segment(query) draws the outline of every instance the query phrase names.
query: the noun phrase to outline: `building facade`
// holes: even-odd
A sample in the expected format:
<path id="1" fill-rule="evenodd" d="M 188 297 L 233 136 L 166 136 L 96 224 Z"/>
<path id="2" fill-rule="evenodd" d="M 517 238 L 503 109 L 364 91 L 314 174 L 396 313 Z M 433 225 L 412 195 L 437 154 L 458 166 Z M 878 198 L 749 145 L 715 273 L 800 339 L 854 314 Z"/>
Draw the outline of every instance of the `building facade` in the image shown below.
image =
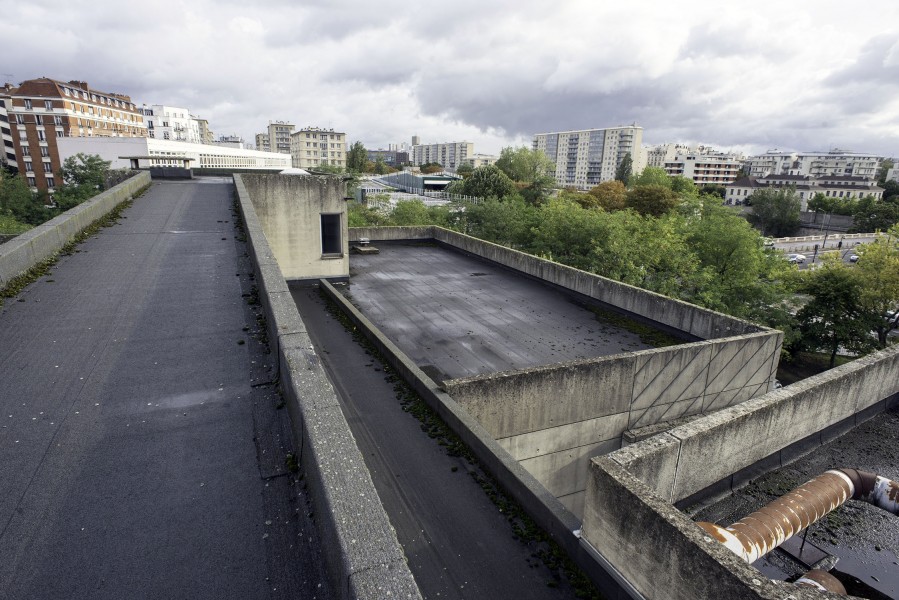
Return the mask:
<path id="1" fill-rule="evenodd" d="M 465 163 L 473 168 L 477 168 L 483 166 L 487 166 L 495 164 L 499 157 L 494 155 L 477 154 L 467 157 L 464 162 Z"/>
<path id="2" fill-rule="evenodd" d="M 709 154 L 687 153 L 677 155 L 663 164 L 663 168 L 669 176 L 681 176 L 691 180 L 698 185 L 726 185 L 735 181 L 742 166 L 742 162 L 727 154 Z"/>
<path id="3" fill-rule="evenodd" d="M 771 174 L 780 175 L 809 175 L 814 177 L 833 176 L 849 176 L 875 179 L 882 158 L 872 154 L 854 153 L 838 149 L 827 152 L 784 152 L 773 150 L 760 155 L 750 157 L 747 161 L 750 177 L 764 177 Z"/>
<path id="4" fill-rule="evenodd" d="M 255 135 L 256 149 L 260 151 L 264 151 L 269 152 L 271 147 L 269 137 L 267 133 L 259 133 Z"/>
<path id="5" fill-rule="evenodd" d="M 873 178 L 850 176 L 827 176 L 815 177 L 810 175 L 773 174 L 760 178 L 749 176 L 735 181 L 727 186 L 725 196 L 725 203 L 732 205 L 745 204 L 755 191 L 762 189 L 781 189 L 790 187 L 794 188 L 801 202 L 801 210 L 806 212 L 810 200 L 817 194 L 821 194 L 825 197 L 856 200 L 866 196 L 872 196 L 876 199 L 882 200 L 884 189 L 878 186 Z"/>
<path id="6" fill-rule="evenodd" d="M 148 137 L 165 140 L 182 141 L 196 144 L 204 143 L 201 134 L 199 124 L 196 119 L 192 117 L 188 109 L 163 105 L 144 105 L 139 109 L 147 128 Z"/>
<path id="7" fill-rule="evenodd" d="M 314 169 L 321 166 L 333 166 L 346 169 L 346 134 L 342 132 L 336 132 L 332 129 L 323 129 L 315 127 L 307 127 L 290 134 L 290 151 L 293 168 Z"/>
<path id="8" fill-rule="evenodd" d="M 11 93 L 15 90 L 9 83 L 0 89 L 0 165 L 11 169 L 17 172 L 18 168 L 16 157 L 16 152 L 7 108 L 12 105 Z"/>
<path id="9" fill-rule="evenodd" d="M 295 125 L 282 121 L 270 121 L 266 133 L 268 142 L 267 151 L 285 154 L 291 154 L 291 136 L 295 129 Z"/>
<path id="10" fill-rule="evenodd" d="M 429 163 L 438 163 L 446 169 L 455 170 L 464 163 L 468 157 L 474 155 L 473 142 L 455 142 L 412 145 L 411 161 L 414 166 L 418 166 Z M 416 135 L 413 140 L 417 139 Z"/>
<path id="11" fill-rule="evenodd" d="M 146 138 L 147 130 L 140 112 L 128 96 L 91 89 L 86 82 L 79 81 L 61 82 L 46 78 L 24 81 L 11 95 L 11 106 L 7 108 L 11 133 L 15 147 L 17 165 L 32 189 L 52 192 L 61 182 L 58 175 L 63 162 L 58 149 L 58 141 L 71 137 L 126 138 Z"/>
<path id="12" fill-rule="evenodd" d="M 639 172 L 645 166 L 647 158 L 642 146 L 643 128 L 635 125 L 621 127 L 536 134 L 533 143 L 534 149 L 545 153 L 555 165 L 554 176 L 558 186 L 582 189 L 589 189 L 603 182 L 614 179 L 619 165 L 627 154 L 631 154 L 632 172 Z"/>
<path id="13" fill-rule="evenodd" d="M 171 166 L 180 167 L 186 164 L 191 168 L 279 171 L 290 167 L 290 159 L 289 155 L 215 145 L 195 144 L 187 142 L 154 138 L 116 138 L 64 138 L 59 141 L 59 149 L 62 159 L 81 153 L 98 155 L 103 159 L 111 162 L 111 168 L 142 168 Z"/>
<path id="14" fill-rule="evenodd" d="M 199 133 L 200 139 L 200 143 L 207 144 L 213 143 L 214 139 L 214 135 L 209 127 L 208 120 L 194 116 Z"/>

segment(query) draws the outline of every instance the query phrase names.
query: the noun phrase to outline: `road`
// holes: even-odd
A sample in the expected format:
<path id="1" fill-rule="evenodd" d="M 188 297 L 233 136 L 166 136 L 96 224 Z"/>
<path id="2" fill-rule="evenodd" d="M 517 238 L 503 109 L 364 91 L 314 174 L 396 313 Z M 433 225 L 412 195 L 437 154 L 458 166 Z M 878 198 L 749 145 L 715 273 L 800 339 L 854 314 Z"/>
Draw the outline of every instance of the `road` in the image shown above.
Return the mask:
<path id="1" fill-rule="evenodd" d="M 252 283 L 244 246 L 234 229 L 231 184 L 200 180 L 181 183 L 156 183 L 125 212 L 120 223 L 95 235 L 0 309 L 0 569 L 0 597 L 4 600 L 160 598 L 221 599 L 331 598 L 313 524 L 306 517 L 303 492 L 286 472 L 283 456 L 290 443 L 265 364 L 272 359 L 253 335 L 257 309 L 246 302 Z"/>

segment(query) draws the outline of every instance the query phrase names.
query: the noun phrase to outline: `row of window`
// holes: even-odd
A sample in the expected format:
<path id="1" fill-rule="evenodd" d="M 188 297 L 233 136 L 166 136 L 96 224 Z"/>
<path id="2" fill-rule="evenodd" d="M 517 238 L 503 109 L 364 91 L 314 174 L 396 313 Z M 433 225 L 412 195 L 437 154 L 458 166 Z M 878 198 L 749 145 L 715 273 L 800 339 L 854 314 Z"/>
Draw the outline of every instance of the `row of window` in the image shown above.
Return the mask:
<path id="1" fill-rule="evenodd" d="M 48 190 L 52 192 L 55 187 L 55 177 L 49 174 L 46 178 L 46 182 Z M 26 178 L 29 186 L 35 189 L 37 177 L 33 176 L 28 176 Z"/>
<path id="2" fill-rule="evenodd" d="M 63 86 L 63 93 L 67 96 L 77 98 L 81 98 L 86 100 L 90 100 L 96 103 L 136 110 L 135 104 L 122 101 L 118 99 L 110 98 L 102 95 L 92 94 L 82 90 L 73 89 Z M 26 100 L 26 104 L 30 102 L 30 100 Z M 28 109 L 32 108 L 29 104 Z"/>

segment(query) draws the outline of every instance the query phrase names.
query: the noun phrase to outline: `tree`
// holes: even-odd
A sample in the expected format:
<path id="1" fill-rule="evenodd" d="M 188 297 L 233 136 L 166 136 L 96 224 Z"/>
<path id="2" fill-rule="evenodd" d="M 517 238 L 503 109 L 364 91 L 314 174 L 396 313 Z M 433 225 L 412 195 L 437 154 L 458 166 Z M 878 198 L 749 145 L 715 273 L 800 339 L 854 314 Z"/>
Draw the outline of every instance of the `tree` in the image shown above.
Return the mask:
<path id="1" fill-rule="evenodd" d="M 897 326 L 883 318 L 887 311 L 896 311 L 899 307 L 899 248 L 896 243 L 899 238 L 899 226 L 894 226 L 885 237 L 879 237 L 872 243 L 859 246 L 856 250 L 859 257 L 855 270 L 860 282 L 861 290 L 861 303 L 875 325 L 874 329 L 877 333 L 879 346 L 883 349 L 887 344 L 887 335 Z"/>
<path id="2" fill-rule="evenodd" d="M 456 174 L 464 178 L 469 177 L 475 168 L 469 163 L 465 163 L 461 165 L 456 169 Z"/>
<path id="3" fill-rule="evenodd" d="M 444 169 L 442 165 L 438 163 L 434 162 L 431 162 L 420 165 L 420 169 L 421 173 L 426 174 L 431 174 L 440 172 Z"/>
<path id="4" fill-rule="evenodd" d="M 55 214 L 42 203 L 38 201 L 29 189 L 24 177 L 11 175 L 4 171 L 0 171 L 0 215 L 4 215 L 20 223 L 30 225 L 39 225 Z M 17 229 L 12 223 L 8 223 L 9 229 Z"/>
<path id="5" fill-rule="evenodd" d="M 675 177 L 670 177 L 670 187 L 674 192 L 683 197 L 699 197 L 699 189 L 692 180 L 681 176 L 677 176 Z"/>
<path id="6" fill-rule="evenodd" d="M 415 199 L 398 201 L 390 215 L 390 221 L 392 225 L 401 226 L 426 225 L 430 224 L 430 217 L 427 208 L 421 200 Z"/>
<path id="7" fill-rule="evenodd" d="M 793 187 L 787 188 L 769 188 L 758 190 L 748 198 L 751 203 L 752 211 L 748 217 L 751 222 L 762 231 L 763 235 L 774 237 L 783 237 L 788 236 L 796 232 L 801 224 L 800 216 L 801 202 Z"/>
<path id="8" fill-rule="evenodd" d="M 526 249 L 531 240 L 531 228 L 536 225 L 536 210 L 533 206 L 528 204 L 520 196 L 511 196 L 501 200 L 494 198 L 487 198 L 483 202 L 467 205 L 464 214 L 465 223 L 463 231 L 470 235 L 509 247 Z"/>
<path id="9" fill-rule="evenodd" d="M 538 204 L 544 200 L 555 181 L 551 174 L 556 166 L 542 151 L 529 149 L 523 146 L 518 148 L 507 147 L 502 150 L 499 158 L 495 164 L 502 171 L 513 181 L 524 185 L 519 185 L 522 196 L 528 201 L 534 204 Z"/>
<path id="10" fill-rule="evenodd" d="M 58 187 L 54 195 L 54 199 L 59 209 L 65 211 L 83 202 L 103 190 L 111 162 L 105 161 L 98 155 L 86 155 L 81 152 L 65 160 L 60 173 L 63 185 Z"/>
<path id="11" fill-rule="evenodd" d="M 365 170 L 367 159 L 367 152 L 362 141 L 356 141 L 348 151 L 346 160 L 347 170 L 359 173 L 365 172 Z"/>
<path id="12" fill-rule="evenodd" d="M 471 176 L 464 180 L 456 183 L 461 183 L 460 189 L 462 194 L 482 198 L 494 197 L 500 199 L 515 193 L 516 189 L 514 183 L 504 172 L 494 165 L 478 167 L 472 172 Z"/>
<path id="13" fill-rule="evenodd" d="M 589 193 L 595 200 L 595 206 L 607 211 L 613 211 L 622 210 L 626 207 L 627 191 L 624 183 L 616 179 L 603 182 L 591 189 Z"/>
<path id="14" fill-rule="evenodd" d="M 630 187 L 645 185 L 656 185 L 671 189 L 671 179 L 663 168 L 656 167 L 646 167 L 639 174 L 632 177 L 630 181 Z"/>
<path id="15" fill-rule="evenodd" d="M 849 232 L 862 232 L 866 233 L 888 229 L 899 221 L 899 207 L 896 203 L 879 201 L 872 196 L 868 195 L 858 200 L 855 204 L 853 212 L 853 225 Z"/>
<path id="16" fill-rule="evenodd" d="M 851 352 L 862 354 L 871 350 L 872 340 L 870 333 L 875 325 L 869 313 L 865 311 L 861 301 L 862 288 L 859 277 L 837 257 L 825 257 L 822 267 L 805 272 L 800 287 L 800 291 L 811 296 L 811 300 L 797 312 L 803 347 L 811 350 L 828 352 L 830 356 L 830 368 L 834 367 L 838 350 L 842 348 Z"/>
<path id="17" fill-rule="evenodd" d="M 655 184 L 642 184 L 634 187 L 627 192 L 626 201 L 627 207 L 635 210 L 643 215 L 659 216 L 665 214 L 674 208 L 679 202 L 679 196 L 666 186 Z"/>
<path id="18" fill-rule="evenodd" d="M 624 156 L 616 169 L 615 180 L 619 181 L 625 186 L 629 185 L 633 173 L 633 161 L 630 151 L 624 155 Z"/>

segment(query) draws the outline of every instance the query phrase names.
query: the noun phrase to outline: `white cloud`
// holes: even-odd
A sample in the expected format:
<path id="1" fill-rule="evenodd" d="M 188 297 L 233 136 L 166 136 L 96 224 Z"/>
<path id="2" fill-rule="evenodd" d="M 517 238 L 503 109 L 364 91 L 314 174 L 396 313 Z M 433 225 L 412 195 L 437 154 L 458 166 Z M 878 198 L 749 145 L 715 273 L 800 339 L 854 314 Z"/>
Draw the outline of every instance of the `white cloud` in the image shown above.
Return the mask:
<path id="1" fill-rule="evenodd" d="M 132 8 L 110 0 L 86 2 L 0 0 L 0 39 L 4 39 L 4 71 L 18 81 L 39 76 L 85 80 L 98 89 L 128 93 L 135 101 L 184 106 L 208 119 L 216 134 L 238 133 L 250 141 L 271 119 L 336 128 L 373 147 L 408 140 L 415 133 L 427 141 L 470 140 L 478 152 L 497 152 L 502 145 L 528 143 L 533 133 L 563 129 L 610 126 L 633 122 L 644 126 L 646 142 L 691 141 L 712 143 L 722 147 L 815 149 L 833 146 L 899 155 L 899 106 L 895 100 L 899 76 L 899 4 L 859 0 L 851 6 L 832 0 L 811 4 L 760 0 L 750 5 L 697 0 L 674 3 L 646 0 L 614 5 L 584 0 L 461 1 L 434 5 L 396 1 L 307 0 L 303 2 L 236 0 L 161 1 Z"/>

